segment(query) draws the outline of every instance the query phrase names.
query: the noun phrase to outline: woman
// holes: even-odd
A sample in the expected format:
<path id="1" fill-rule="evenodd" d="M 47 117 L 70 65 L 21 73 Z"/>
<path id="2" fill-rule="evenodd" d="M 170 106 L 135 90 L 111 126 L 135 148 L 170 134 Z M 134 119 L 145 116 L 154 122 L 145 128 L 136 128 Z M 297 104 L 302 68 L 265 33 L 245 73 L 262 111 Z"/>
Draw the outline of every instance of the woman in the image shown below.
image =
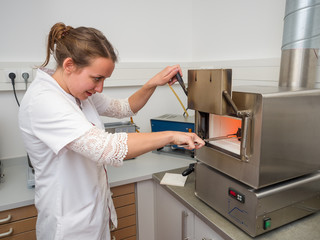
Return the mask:
<path id="1" fill-rule="evenodd" d="M 104 80 L 110 77 L 114 69 L 117 57 L 112 46 L 101 32 L 95 29 L 83 27 L 73 28 L 62 23 L 57 23 L 52 27 L 48 37 L 47 56 L 42 68 L 47 65 L 52 53 L 57 63 L 57 68 L 51 75 L 40 69 L 22 101 L 19 113 L 19 123 L 26 148 L 35 171 L 35 204 L 38 210 L 37 235 L 37 240 L 66 239 L 86 240 L 91 239 L 101 240 L 110 239 L 109 226 L 109 219 L 116 227 L 117 223 L 116 215 L 112 200 L 108 181 L 106 165 L 121 166 L 124 159 L 129 159 L 168 144 L 187 144 L 189 149 L 200 148 L 205 144 L 196 134 L 170 131 L 153 133 L 121 133 L 109 134 L 104 131 L 104 126 L 98 115 L 120 118 L 131 116 L 135 114 L 145 105 L 157 86 L 168 84 L 173 84 L 176 80 L 174 76 L 182 70 L 178 65 L 168 67 L 149 80 L 142 88 L 126 99 L 113 99 L 101 94 Z"/>

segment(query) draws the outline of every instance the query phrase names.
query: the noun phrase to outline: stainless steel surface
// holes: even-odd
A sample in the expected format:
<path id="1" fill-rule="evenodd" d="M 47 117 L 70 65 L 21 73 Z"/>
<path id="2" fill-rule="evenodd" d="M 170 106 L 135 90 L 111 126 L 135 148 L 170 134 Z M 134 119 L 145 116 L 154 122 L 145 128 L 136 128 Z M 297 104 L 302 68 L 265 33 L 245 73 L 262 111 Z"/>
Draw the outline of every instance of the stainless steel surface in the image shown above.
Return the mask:
<path id="1" fill-rule="evenodd" d="M 301 87 L 310 88 L 314 88 L 315 82 L 317 78 L 318 70 L 317 72 L 318 66 L 318 49 L 286 49 L 282 51 L 279 82 L 279 86 L 284 87 L 288 87 L 297 88 Z"/>
<path id="2" fill-rule="evenodd" d="M 320 44 L 320 24 L 319 26 L 320 18 L 320 0 L 287 0 L 286 3 L 284 22 L 283 36 L 282 43 L 282 49 L 294 49 L 319 48 Z"/>
<path id="3" fill-rule="evenodd" d="M 111 133 L 124 132 L 131 133 L 136 132 L 136 131 L 138 128 L 135 124 L 130 122 L 131 121 L 120 121 L 122 122 L 104 123 L 105 131 Z"/>
<path id="4" fill-rule="evenodd" d="M 2 163 L 0 160 L 0 183 L 4 182 L 4 176 Z"/>
<path id="5" fill-rule="evenodd" d="M 242 118 L 243 125 L 242 126 L 242 139 L 240 151 L 240 159 L 243 161 L 247 161 L 249 160 L 249 156 L 247 155 L 248 135 L 249 121 L 251 120 L 252 114 L 251 110 L 245 110 L 239 111 L 238 107 L 236 105 L 229 94 L 225 91 L 223 91 L 223 95 L 226 99 L 229 105 L 231 106 L 237 117 Z"/>
<path id="6" fill-rule="evenodd" d="M 320 210 L 320 172 L 293 179 L 279 184 L 257 190 L 247 186 L 201 163 L 196 164 L 196 175 L 195 190 L 196 196 L 211 206 L 230 221 L 253 237 L 265 233 L 274 229 Z M 269 218 L 271 223 L 271 228 L 264 229 L 263 222 Z M 237 193 L 237 197 L 235 198 L 228 194 L 230 190 Z"/>
<path id="7" fill-rule="evenodd" d="M 320 164 L 319 160 L 320 152 L 317 139 L 320 135 L 320 128 L 318 123 L 320 118 L 320 89 L 313 89 L 318 75 L 320 39 L 320 0 L 287 0 L 285 13 L 279 87 L 255 87 L 247 86 L 234 89 L 232 93 L 219 90 L 215 94 L 219 101 L 222 94 L 233 111 L 218 111 L 209 107 L 214 98 L 200 100 L 201 104 L 195 104 L 197 98 L 193 96 L 188 103 L 196 112 L 195 132 L 203 138 L 219 137 L 219 133 L 228 131 L 228 125 L 223 117 L 215 115 L 226 115 L 240 118 L 241 124 L 241 143 L 232 145 L 211 143 L 196 151 L 195 157 L 200 162 L 195 166 L 197 196 L 251 236 L 256 236 L 320 210 Z M 209 96 L 211 92 L 208 85 L 201 83 L 209 80 L 209 76 L 205 76 L 205 80 L 197 82 L 195 89 L 197 96 Z M 189 85 L 189 92 L 193 91 L 194 85 Z M 272 218 L 272 225 L 267 225 Z"/>
<path id="8" fill-rule="evenodd" d="M 188 109 L 196 109 L 200 111 L 213 113 L 218 114 L 227 114 L 232 113 L 232 110 L 225 100 L 222 93 L 225 91 L 231 94 L 231 90 L 232 84 L 231 82 L 232 72 L 230 69 L 218 69 L 208 70 L 205 69 L 201 70 L 188 70 Z"/>
<path id="9" fill-rule="evenodd" d="M 320 235 L 320 230 L 319 226 L 320 218 L 320 211 L 298 220 L 266 233 L 253 238 L 239 228 L 221 214 L 220 214 L 207 204 L 197 197 L 196 197 L 194 192 L 195 186 L 195 174 L 190 174 L 188 177 L 184 187 L 171 186 L 167 185 L 161 185 L 164 189 L 205 223 L 215 232 L 219 234 L 223 239 L 228 240 L 273 240 L 277 239 L 282 240 L 291 240 L 295 239 L 312 240 L 318 239 Z M 168 171 L 158 173 L 153 174 L 153 179 L 158 185 L 163 177 Z M 186 168 L 179 168 L 169 171 L 171 173 L 181 174 Z M 216 186 L 220 182 L 211 182 L 212 186 Z"/>
<path id="10" fill-rule="evenodd" d="M 320 0 L 287 0 L 284 21 L 284 26 L 282 44 L 282 51 L 280 73 L 279 86 L 284 86 L 296 88 L 297 87 L 302 87 L 313 88 L 318 74 L 317 67 L 320 44 Z"/>
<path id="11" fill-rule="evenodd" d="M 222 93 L 224 97 L 225 97 L 227 102 L 232 108 L 235 114 L 237 114 L 239 111 L 237 107 L 233 101 L 230 94 L 226 91 L 224 90 Z"/>
<path id="12" fill-rule="evenodd" d="M 320 162 L 318 161 L 320 154 L 320 149 L 316 140 L 320 133 L 319 123 L 320 115 L 320 89 L 306 90 L 288 91 L 288 89 L 277 87 L 238 87 L 233 91 L 232 98 L 240 110 L 249 108 L 252 112 L 252 116 L 247 121 L 241 120 L 242 136 L 240 146 L 239 153 L 227 151 L 225 149 L 216 147 L 212 144 L 196 150 L 195 157 L 200 161 L 256 189 L 270 185 L 289 179 L 313 172 L 320 169 Z M 196 117 L 195 130 L 201 137 L 205 138 L 216 137 L 209 135 L 210 125 L 215 125 L 210 120 L 210 114 L 196 111 Z M 242 158 L 243 155 L 247 157 L 245 162 Z M 246 125 L 248 131 L 243 131 Z M 244 134 L 248 134 L 244 139 Z"/>
<path id="13" fill-rule="evenodd" d="M 178 114 L 165 114 L 158 117 L 153 118 L 151 119 L 158 120 L 171 122 L 186 123 L 194 123 L 195 119 L 193 115 L 189 116 L 185 116 Z"/>

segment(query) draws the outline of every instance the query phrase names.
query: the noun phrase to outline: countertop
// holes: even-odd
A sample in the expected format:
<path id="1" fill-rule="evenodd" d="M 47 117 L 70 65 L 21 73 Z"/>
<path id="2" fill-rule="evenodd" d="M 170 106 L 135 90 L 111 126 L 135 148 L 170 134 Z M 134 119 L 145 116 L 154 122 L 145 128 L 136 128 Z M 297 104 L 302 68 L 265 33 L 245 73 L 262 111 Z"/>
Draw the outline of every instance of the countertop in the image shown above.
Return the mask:
<path id="1" fill-rule="evenodd" d="M 179 187 L 166 185 L 162 185 L 166 190 L 191 211 L 196 215 L 222 237 L 225 239 L 236 240 L 278 240 L 311 240 L 320 239 L 320 230 L 319 226 L 320 220 L 320 212 L 308 216 L 269 232 L 253 238 L 248 235 L 230 222 L 217 212 L 211 208 L 195 196 L 194 192 L 195 190 L 195 181 L 194 172 L 188 176 L 185 187 Z M 183 168 L 157 173 L 152 176 L 154 180 L 159 183 L 166 172 L 177 173 L 181 173 L 185 169 Z"/>
<path id="2" fill-rule="evenodd" d="M 155 152 L 150 152 L 136 158 L 128 160 L 125 160 L 123 166 L 119 167 L 114 167 L 108 166 L 108 174 L 110 186 L 113 187 L 130 183 L 151 179 L 153 174 L 159 172 L 166 171 L 178 168 L 187 167 L 190 163 L 195 162 L 193 158 L 187 156 L 177 155 L 171 155 L 167 153 Z M 34 189 L 27 188 L 27 169 L 28 165 L 26 156 L 25 157 L 11 159 L 1 160 L 4 166 L 5 182 L 0 184 L 0 211 L 11 209 L 34 204 Z"/>
<path id="3" fill-rule="evenodd" d="M 283 240 L 290 239 L 302 239 L 307 240 L 320 239 L 320 229 L 318 225 L 320 221 L 320 212 L 314 214 L 262 235 L 255 238 L 252 238 L 223 217 L 196 197 L 194 194 L 194 174 L 189 174 L 185 187 L 164 186 L 171 194 L 193 212 L 213 229 L 223 237 L 227 239 L 244 240 L 255 239 L 262 240 L 279 239 Z M 165 173 L 166 172 L 181 173 L 189 164 L 195 161 L 190 157 L 176 155 L 172 155 L 165 153 L 151 152 L 133 159 L 124 161 L 123 167 L 108 167 L 108 174 L 111 187 L 147 180 L 152 178 L 159 183 Z M 4 165 L 5 182 L 0 184 L 0 211 L 24 206 L 34 204 L 34 189 L 27 188 L 27 161 L 26 157 L 13 159 L 1 160 Z"/>

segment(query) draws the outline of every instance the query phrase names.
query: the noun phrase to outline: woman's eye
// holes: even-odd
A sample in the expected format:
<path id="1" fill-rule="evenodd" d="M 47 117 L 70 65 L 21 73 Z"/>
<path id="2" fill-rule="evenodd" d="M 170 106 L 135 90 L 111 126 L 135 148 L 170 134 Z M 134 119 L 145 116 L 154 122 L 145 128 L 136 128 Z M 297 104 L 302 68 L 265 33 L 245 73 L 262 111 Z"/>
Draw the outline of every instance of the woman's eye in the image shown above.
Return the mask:
<path id="1" fill-rule="evenodd" d="M 95 81 L 99 81 L 103 79 L 102 77 L 94 77 L 94 79 Z"/>

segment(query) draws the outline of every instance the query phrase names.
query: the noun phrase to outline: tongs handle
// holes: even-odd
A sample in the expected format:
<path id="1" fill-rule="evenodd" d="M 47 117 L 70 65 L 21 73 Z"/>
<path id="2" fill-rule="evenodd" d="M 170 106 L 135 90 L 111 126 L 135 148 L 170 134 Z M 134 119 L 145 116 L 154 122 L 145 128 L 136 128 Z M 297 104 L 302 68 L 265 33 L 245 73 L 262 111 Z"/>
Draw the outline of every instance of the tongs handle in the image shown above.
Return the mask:
<path id="1" fill-rule="evenodd" d="M 191 163 L 187 169 L 182 172 L 182 176 L 186 176 L 193 172 L 194 171 L 195 163 Z"/>
<path id="2" fill-rule="evenodd" d="M 188 96 L 188 93 L 183 80 L 179 72 L 176 74 L 176 77 L 180 85 L 187 96 Z"/>

